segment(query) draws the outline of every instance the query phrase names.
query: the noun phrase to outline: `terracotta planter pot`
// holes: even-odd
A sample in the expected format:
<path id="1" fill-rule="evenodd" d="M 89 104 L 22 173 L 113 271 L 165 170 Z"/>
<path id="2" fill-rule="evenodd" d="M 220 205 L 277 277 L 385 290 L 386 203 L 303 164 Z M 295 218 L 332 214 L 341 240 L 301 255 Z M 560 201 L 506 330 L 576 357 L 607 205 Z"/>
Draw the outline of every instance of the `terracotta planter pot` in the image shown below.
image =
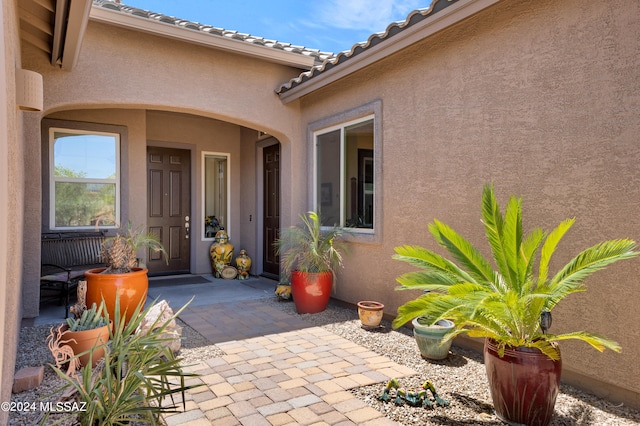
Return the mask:
<path id="1" fill-rule="evenodd" d="M 332 272 L 312 273 L 293 271 L 291 281 L 291 287 L 293 299 L 296 307 L 296 311 L 300 314 L 307 313 L 316 313 L 324 311 L 328 304 L 330 298 L 332 287 Z"/>
<path id="2" fill-rule="evenodd" d="M 135 268 L 131 273 L 121 274 L 101 274 L 106 268 L 97 268 L 85 272 L 85 276 L 87 280 L 87 289 L 86 300 L 87 306 L 91 306 L 95 302 L 98 306 L 104 297 L 105 302 L 105 306 L 110 319 L 114 319 L 116 296 L 119 295 L 120 313 L 122 315 L 126 314 L 126 322 L 128 323 L 140 301 L 146 300 L 148 288 L 148 282 L 147 269 L 139 268 Z"/>
<path id="3" fill-rule="evenodd" d="M 426 325 L 419 322 L 419 318 L 415 318 L 412 322 L 414 336 L 422 357 L 426 359 L 437 360 L 445 359 L 448 355 L 453 340 L 442 343 L 444 336 L 454 328 L 454 322 L 447 320 L 441 320 L 432 325 Z"/>
<path id="4" fill-rule="evenodd" d="M 78 331 L 69 331 L 68 326 L 64 326 L 60 335 L 60 341 L 65 342 L 63 345 L 69 346 L 76 355 L 96 347 L 93 354 L 89 353 L 83 355 L 79 357 L 80 365 L 82 367 L 87 365 L 90 359 L 92 360 L 92 367 L 95 367 L 104 356 L 104 347 L 97 347 L 105 343 L 109 340 L 109 331 L 111 324 L 94 329 Z"/>
<path id="5" fill-rule="evenodd" d="M 511 424 L 521 424 L 529 426 L 543 426 L 549 424 L 553 415 L 555 403 L 559 390 L 561 371 L 561 360 L 555 361 L 545 355 L 537 349 L 520 347 L 507 347 L 503 357 L 499 358 L 496 342 L 486 338 L 484 348 L 484 361 L 493 401 L 497 416 L 502 420 Z"/>
<path id="6" fill-rule="evenodd" d="M 374 301 L 361 301 L 357 303 L 359 316 L 362 326 L 374 328 L 379 326 L 382 319 L 383 315 L 384 304 Z"/>

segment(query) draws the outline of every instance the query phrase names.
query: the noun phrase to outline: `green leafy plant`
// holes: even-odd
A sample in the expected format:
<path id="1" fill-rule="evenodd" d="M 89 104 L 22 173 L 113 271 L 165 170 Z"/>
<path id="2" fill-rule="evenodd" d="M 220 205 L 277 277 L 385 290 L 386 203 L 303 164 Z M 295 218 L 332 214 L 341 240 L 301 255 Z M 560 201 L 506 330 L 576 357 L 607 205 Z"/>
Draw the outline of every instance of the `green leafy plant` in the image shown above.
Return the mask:
<path id="1" fill-rule="evenodd" d="M 127 225 L 127 232 L 123 235 L 119 234 L 106 240 L 102 247 L 101 253 L 107 265 L 107 269 L 102 273 L 109 274 L 116 274 L 129 273 L 138 264 L 137 251 L 143 248 L 147 248 L 162 254 L 166 262 L 168 262 L 168 256 L 157 235 L 151 232 L 145 232 L 143 226 L 134 230 L 130 222 Z"/>
<path id="2" fill-rule="evenodd" d="M 617 343 L 601 336 L 582 331 L 556 335 L 545 333 L 552 309 L 563 299 L 573 293 L 587 291 L 583 281 L 592 274 L 619 260 L 632 258 L 638 255 L 634 240 L 618 239 L 599 243 L 581 252 L 551 277 L 549 270 L 551 259 L 561 239 L 573 224 L 575 219 L 564 220 L 549 234 L 538 227 L 525 236 L 522 224 L 522 200 L 511 196 L 503 216 L 496 200 L 493 185 L 485 185 L 482 198 L 482 220 L 495 264 L 495 270 L 491 265 L 471 243 L 445 224 L 437 220 L 429 225 L 429 230 L 439 245 L 445 248 L 458 264 L 430 250 L 417 246 L 396 247 L 394 258 L 414 265 L 421 270 L 404 274 L 397 279 L 401 290 L 428 290 L 429 292 L 400 306 L 393 324 L 396 328 L 417 317 L 427 317 L 433 322 L 442 319 L 454 320 L 456 327 L 446 338 L 450 339 L 463 332 L 473 337 L 485 337 L 497 341 L 501 357 L 506 346 L 537 348 L 553 359 L 559 359 L 556 341 L 574 339 L 583 340 L 601 352 L 606 348 L 619 352 L 620 347 Z M 539 253 L 540 259 L 536 274 L 533 267 Z"/>
<path id="3" fill-rule="evenodd" d="M 98 308 L 94 302 L 91 307 L 92 308 L 85 309 L 78 318 L 67 318 L 66 320 L 70 331 L 74 332 L 94 329 L 108 325 L 108 316 L 105 318 L 106 310 L 103 301 Z"/>
<path id="4" fill-rule="evenodd" d="M 302 222 L 295 226 L 283 229 L 280 236 L 275 243 L 276 250 L 281 259 L 283 270 L 288 277 L 293 269 L 302 272 L 334 272 L 344 264 L 342 255 L 346 247 L 340 237 L 343 233 L 342 229 L 335 226 L 328 229 L 322 229 L 322 222 L 318 213 L 310 211 L 305 215 L 299 215 Z"/>
<path id="5" fill-rule="evenodd" d="M 120 315 L 119 301 L 117 299 L 113 326 L 109 342 L 95 348 L 102 347 L 106 350 L 103 361 L 93 368 L 90 363 L 81 369 L 78 374 L 69 376 L 59 369 L 52 366 L 58 376 L 66 382 L 63 390 L 70 389 L 79 402 L 83 402 L 86 410 L 73 414 L 82 425 L 118 425 L 132 423 L 159 424 L 159 414 L 176 412 L 177 405 L 173 397 L 179 393 L 184 407 L 185 392 L 202 384 L 186 385 L 186 378 L 197 377 L 197 374 L 185 372 L 180 364 L 182 360 L 176 357 L 167 343 L 170 339 L 164 337 L 166 328 L 186 307 L 188 303 L 179 310 L 170 318 L 162 322 L 157 319 L 148 332 L 137 332 L 138 327 L 155 302 L 142 311 L 143 301 L 137 307 L 131 320 L 126 324 L 124 315 Z M 49 420 L 45 417 L 43 424 Z"/>

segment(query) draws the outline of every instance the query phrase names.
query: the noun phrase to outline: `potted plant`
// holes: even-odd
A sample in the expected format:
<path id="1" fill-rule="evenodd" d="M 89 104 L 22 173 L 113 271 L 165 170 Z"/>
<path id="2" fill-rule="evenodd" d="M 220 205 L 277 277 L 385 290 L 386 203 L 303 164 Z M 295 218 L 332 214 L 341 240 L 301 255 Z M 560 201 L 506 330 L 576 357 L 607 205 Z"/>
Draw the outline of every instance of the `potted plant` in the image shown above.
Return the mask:
<path id="1" fill-rule="evenodd" d="M 104 303 L 101 303 L 98 308 L 94 302 L 90 308 L 86 308 L 75 312 L 75 317 L 66 319 L 66 324 L 59 326 L 55 333 L 51 333 L 49 339 L 55 339 L 55 342 L 49 342 L 49 346 L 53 352 L 61 347 L 67 346 L 71 349 L 73 356 L 78 358 L 80 366 L 84 366 L 91 362 L 94 367 L 102 359 L 104 352 L 104 345 L 109 339 L 109 318 L 106 313 Z M 59 359 L 57 353 L 53 353 L 55 359 Z"/>
<path id="2" fill-rule="evenodd" d="M 64 395 L 82 403 L 82 410 L 74 410 L 67 412 L 67 418 L 75 417 L 76 423 L 84 425 L 160 424 L 160 414 L 177 412 L 178 403 L 182 401 L 182 410 L 186 408 L 185 391 L 202 385 L 202 383 L 187 384 L 187 380 L 199 375 L 186 371 L 168 343 L 172 338 L 167 336 L 167 331 L 172 323 L 188 304 L 169 317 L 158 317 L 152 325 L 143 330 L 142 323 L 156 304 L 155 301 L 143 311 L 144 301 L 137 305 L 130 321 L 125 321 L 125 316 L 120 314 L 118 299 L 116 299 L 115 314 L 109 342 L 104 349 L 104 361 L 96 366 L 89 364 L 81 368 L 79 372 L 67 375 L 58 367 L 51 366 L 64 383 Z M 42 424 L 48 424 L 46 416 Z"/>
<path id="3" fill-rule="evenodd" d="M 335 285 L 335 271 L 343 265 L 344 242 L 339 239 L 343 232 L 340 228 L 335 226 L 328 229 L 322 229 L 322 222 L 318 213 L 311 211 L 304 215 L 300 215 L 302 223 L 282 230 L 280 236 L 275 243 L 277 253 L 280 257 L 284 274 L 290 276 L 292 296 L 298 313 L 316 313 L 325 310 L 328 304 L 332 289 Z"/>
<path id="4" fill-rule="evenodd" d="M 452 319 L 456 326 L 446 337 L 451 339 L 460 333 L 485 338 L 484 359 L 496 414 L 506 422 L 530 425 L 547 425 L 552 417 L 560 379 L 561 359 L 557 341 L 577 338 L 602 351 L 606 348 L 616 351 L 621 349 L 616 342 L 585 331 L 554 335 L 546 332 L 551 324 L 551 311 L 566 295 L 587 290 L 582 282 L 593 273 L 617 261 L 639 255 L 634 241 L 627 239 L 611 240 L 597 244 L 581 252 L 554 275 L 549 272 L 551 258 L 561 239 L 574 223 L 574 219 L 565 220 L 549 233 L 536 228 L 527 235 L 523 234 L 521 199 L 511 196 L 503 216 L 496 199 L 493 186 L 485 185 L 482 197 L 482 220 L 495 264 L 495 269 L 474 246 L 448 226 L 436 219 L 428 227 L 435 240 L 451 254 L 455 261 L 450 260 L 430 250 L 417 246 L 397 246 L 394 258 L 408 262 L 422 270 L 406 273 L 397 279 L 403 289 L 417 289 L 430 291 L 399 307 L 393 326 L 398 327 L 417 317 L 426 316 L 435 320 Z M 540 260 L 535 272 L 534 264 L 539 254 Z"/>
<path id="5" fill-rule="evenodd" d="M 141 300 L 146 300 L 148 288 L 148 282 L 147 269 L 139 266 L 137 255 L 138 251 L 145 248 L 161 253 L 167 262 L 167 256 L 166 252 L 155 233 L 145 232 L 143 228 L 133 229 L 129 222 L 126 234 L 119 234 L 104 241 L 101 253 L 107 267 L 88 270 L 84 273 L 88 283 L 87 292 L 87 304 L 99 303 L 104 299 L 107 312 L 113 319 L 116 296 L 120 297 L 120 304 L 122 311 L 126 316 L 126 321 L 130 320 L 134 310 Z"/>

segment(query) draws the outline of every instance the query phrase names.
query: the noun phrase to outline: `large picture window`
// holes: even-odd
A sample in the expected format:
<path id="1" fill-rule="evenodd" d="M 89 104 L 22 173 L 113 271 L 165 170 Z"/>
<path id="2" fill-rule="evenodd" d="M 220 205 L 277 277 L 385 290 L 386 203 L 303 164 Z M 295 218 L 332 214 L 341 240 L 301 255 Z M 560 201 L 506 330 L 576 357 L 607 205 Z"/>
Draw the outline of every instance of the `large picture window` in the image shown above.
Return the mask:
<path id="1" fill-rule="evenodd" d="M 50 229 L 92 229 L 98 225 L 102 228 L 115 228 L 120 221 L 120 168 L 120 139 L 119 134 L 92 132 L 51 127 L 49 131 L 50 147 L 49 151 L 50 165 L 49 169 L 50 195 Z"/>
<path id="2" fill-rule="evenodd" d="M 331 226 L 335 225 L 365 230 L 374 228 L 375 171 L 374 164 L 374 119 L 373 115 L 314 132 L 316 173 L 315 198 L 316 210 L 320 211 L 324 226 Z"/>

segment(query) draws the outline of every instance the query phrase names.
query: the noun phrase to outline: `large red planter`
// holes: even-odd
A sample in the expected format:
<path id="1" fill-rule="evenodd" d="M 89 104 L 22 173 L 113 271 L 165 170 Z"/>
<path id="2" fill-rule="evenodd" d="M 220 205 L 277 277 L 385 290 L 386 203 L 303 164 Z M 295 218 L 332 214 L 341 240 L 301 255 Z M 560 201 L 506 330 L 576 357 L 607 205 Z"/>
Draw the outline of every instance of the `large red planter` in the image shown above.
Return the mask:
<path id="1" fill-rule="evenodd" d="M 291 281 L 293 299 L 296 307 L 296 311 L 300 314 L 307 313 L 316 313 L 324 311 L 328 304 L 330 298 L 332 287 L 332 272 L 313 273 L 293 271 Z"/>
<path id="2" fill-rule="evenodd" d="M 537 349 L 522 347 L 507 347 L 502 358 L 498 357 L 498 347 L 495 341 L 485 338 L 484 353 L 484 361 L 492 397 L 497 416 L 502 420 L 512 425 L 543 426 L 549 424 L 553 415 L 555 403 L 559 390 L 561 371 L 561 360 L 554 361 Z"/>
<path id="3" fill-rule="evenodd" d="M 111 320 L 115 321 L 114 317 L 116 300 L 116 294 L 119 298 L 120 310 L 120 315 L 126 314 L 126 323 L 129 322 L 136 308 L 141 301 L 146 301 L 148 288 L 148 282 L 147 269 L 139 268 L 133 268 L 132 273 L 118 274 L 101 274 L 107 268 L 97 268 L 85 272 L 85 276 L 87 280 L 87 285 L 86 304 L 90 307 L 94 302 L 98 307 L 104 297 L 105 302 L 105 306 Z"/>

